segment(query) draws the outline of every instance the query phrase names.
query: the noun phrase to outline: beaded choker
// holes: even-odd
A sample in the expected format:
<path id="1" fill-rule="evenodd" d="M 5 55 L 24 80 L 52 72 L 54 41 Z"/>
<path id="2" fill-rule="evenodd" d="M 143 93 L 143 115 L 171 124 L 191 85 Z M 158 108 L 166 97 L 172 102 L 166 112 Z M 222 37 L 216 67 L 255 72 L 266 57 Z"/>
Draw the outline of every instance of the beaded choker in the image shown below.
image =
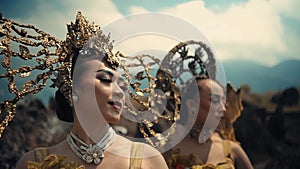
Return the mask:
<path id="1" fill-rule="evenodd" d="M 110 146 L 113 142 L 115 134 L 115 131 L 110 127 L 105 135 L 98 143 L 94 145 L 90 144 L 89 145 L 84 142 L 77 137 L 71 130 L 70 134 L 67 137 L 67 142 L 70 147 L 72 150 L 76 155 L 87 163 L 89 164 L 93 162 L 96 165 L 100 163 L 104 157 L 104 155 L 103 151 Z M 81 144 L 80 145 L 79 147 L 75 142 L 75 141 Z"/>

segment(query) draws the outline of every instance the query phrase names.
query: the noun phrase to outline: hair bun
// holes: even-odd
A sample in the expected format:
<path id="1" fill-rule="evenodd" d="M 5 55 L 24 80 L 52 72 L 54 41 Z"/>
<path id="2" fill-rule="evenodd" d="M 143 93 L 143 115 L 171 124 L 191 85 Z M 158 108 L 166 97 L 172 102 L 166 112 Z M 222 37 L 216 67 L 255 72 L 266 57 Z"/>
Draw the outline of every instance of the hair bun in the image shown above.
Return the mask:
<path id="1" fill-rule="evenodd" d="M 56 113 L 59 119 L 66 122 L 73 122 L 73 109 L 68 102 L 62 93 L 58 90 L 57 90 L 55 94 L 55 99 L 57 104 L 56 109 Z"/>

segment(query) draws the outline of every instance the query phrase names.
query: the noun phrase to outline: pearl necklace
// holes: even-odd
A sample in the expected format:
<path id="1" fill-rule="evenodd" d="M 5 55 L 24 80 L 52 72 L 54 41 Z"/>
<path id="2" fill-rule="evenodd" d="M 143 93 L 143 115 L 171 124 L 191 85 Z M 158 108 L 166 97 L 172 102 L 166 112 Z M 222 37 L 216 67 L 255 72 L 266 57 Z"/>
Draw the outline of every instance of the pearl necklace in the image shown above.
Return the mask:
<path id="1" fill-rule="evenodd" d="M 71 149 L 76 155 L 87 163 L 89 164 L 93 162 L 96 165 L 100 163 L 104 157 L 104 155 L 103 151 L 111 145 L 114 139 L 115 133 L 115 131 L 110 126 L 107 132 L 103 138 L 96 144 L 95 145 L 89 144 L 89 145 L 84 142 L 77 137 L 71 130 L 70 134 L 67 137 L 67 142 Z M 77 144 L 75 144 L 74 140 L 81 144 L 80 146 L 77 146 Z"/>

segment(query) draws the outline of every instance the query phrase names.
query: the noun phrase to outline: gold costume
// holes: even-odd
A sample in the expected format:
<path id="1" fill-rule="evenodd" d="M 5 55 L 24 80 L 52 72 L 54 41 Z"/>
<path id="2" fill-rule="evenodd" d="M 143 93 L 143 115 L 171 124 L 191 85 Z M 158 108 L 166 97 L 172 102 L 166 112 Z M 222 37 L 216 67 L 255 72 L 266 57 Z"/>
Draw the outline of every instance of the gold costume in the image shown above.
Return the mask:
<path id="1" fill-rule="evenodd" d="M 234 162 L 231 158 L 231 150 L 230 141 L 226 140 L 225 140 L 222 142 L 223 146 L 224 160 L 221 161 L 215 165 L 213 164 L 206 164 L 199 159 L 194 155 L 193 154 L 181 156 L 180 149 L 178 149 L 172 150 L 172 152 L 170 158 L 171 159 L 167 159 L 168 166 L 173 169 L 183 169 L 187 168 L 194 169 L 234 169 Z"/>

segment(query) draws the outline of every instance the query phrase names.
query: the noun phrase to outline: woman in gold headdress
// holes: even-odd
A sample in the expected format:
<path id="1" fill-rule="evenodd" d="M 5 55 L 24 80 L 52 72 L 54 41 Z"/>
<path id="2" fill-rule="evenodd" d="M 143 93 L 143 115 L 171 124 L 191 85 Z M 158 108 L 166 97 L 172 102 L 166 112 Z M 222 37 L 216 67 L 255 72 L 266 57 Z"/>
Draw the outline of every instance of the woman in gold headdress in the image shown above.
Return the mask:
<path id="1" fill-rule="evenodd" d="M 221 168 L 228 169 L 232 168 L 249 169 L 253 168 L 246 154 L 239 144 L 228 140 L 223 140 L 217 132 L 210 133 L 209 129 L 211 124 L 219 122 L 222 117 L 225 110 L 225 97 L 223 89 L 216 81 L 209 79 L 205 79 L 201 80 L 197 80 L 199 91 L 200 103 L 195 103 L 196 98 L 192 98 L 187 99 L 185 104 L 191 108 L 199 105 L 199 111 L 194 125 L 189 134 L 177 145 L 166 155 L 169 163 L 169 167 L 174 168 L 179 168 L 182 166 L 195 168 Z M 202 137 L 201 132 L 206 132 L 203 130 L 207 130 L 207 134 L 212 134 L 207 139 Z M 205 123 L 209 113 L 213 114 L 204 129 Z"/>
<path id="2" fill-rule="evenodd" d="M 202 42 L 188 41 L 175 46 L 169 53 L 166 60 L 170 65 L 176 67 L 174 64 L 187 65 L 188 69 L 182 69 L 181 72 L 191 72 L 192 74 L 191 79 L 186 82 L 185 92 L 181 96 L 182 100 L 181 109 L 186 111 L 180 111 L 180 119 L 176 129 L 175 135 L 179 133 L 187 132 L 188 133 L 182 140 L 166 153 L 164 155 L 169 166 L 169 168 L 180 169 L 190 168 L 193 169 L 232 169 L 236 168 L 241 169 L 253 169 L 252 165 L 247 155 L 238 143 L 229 140 L 225 140 L 215 131 L 218 127 L 219 123 L 223 117 L 223 114 L 226 109 L 226 97 L 223 86 L 215 80 L 215 59 L 213 54 L 208 46 Z M 188 131 L 185 126 L 189 124 L 192 124 L 191 130 Z M 181 58 L 180 63 L 178 58 Z"/>
<path id="3" fill-rule="evenodd" d="M 35 69 L 44 70 L 49 70 L 48 74 L 39 75 L 36 82 L 27 83 L 24 87 L 23 91 L 19 92 L 12 83 L 10 90 L 14 92 L 18 96 L 14 100 L 3 103 L 12 116 L 14 112 L 15 103 L 19 100 L 27 93 L 37 93 L 44 85 L 40 85 L 36 90 L 30 90 L 29 86 L 36 84 L 42 79 L 46 81 L 53 72 L 57 72 L 54 81 L 54 86 L 58 87 L 55 98 L 57 102 L 57 114 L 60 119 L 69 122 L 73 122 L 72 128 L 66 139 L 60 143 L 51 147 L 37 148 L 25 154 L 18 163 L 16 168 L 114 168 L 167 168 L 167 165 L 159 151 L 148 145 L 141 143 L 133 142 L 118 134 L 109 126 L 118 122 L 124 108 L 125 100 L 125 96 L 124 91 L 126 87 L 117 68 L 120 64 L 117 55 L 112 54 L 112 45 L 109 40 L 109 36 L 104 35 L 99 28 L 95 24 L 91 24 L 78 12 L 75 24 L 68 25 L 68 33 L 67 40 L 62 42 L 41 31 L 37 31 L 42 34 L 36 40 L 44 39 L 42 43 L 31 43 L 26 39 L 34 36 L 28 36 L 24 30 L 18 31 L 12 23 L 20 27 L 20 24 L 1 18 L 1 22 L 4 26 L 1 35 L 8 37 L 5 39 L 1 39 L 1 53 L 6 56 L 3 63 L 10 71 L 9 65 L 5 64 L 12 56 L 10 51 L 11 45 L 7 43 L 10 39 L 30 46 L 39 45 L 43 46 L 45 49 L 38 52 L 36 56 L 47 55 L 45 60 L 36 60 L 42 65 L 35 67 L 23 67 L 15 71 L 11 71 L 1 76 L 9 78 L 14 73 L 25 73 L 29 74 L 31 70 Z M 20 45 L 20 57 L 31 59 L 32 55 L 31 56 L 28 49 Z M 14 30 L 23 37 L 18 40 L 10 34 L 10 30 Z M 48 50 L 48 46 L 57 46 L 55 54 Z M 49 55 L 57 55 L 59 57 L 54 61 Z M 2 124 L 7 125 L 8 121 L 1 122 L 1 133 L 3 132 L 2 128 Z"/>

